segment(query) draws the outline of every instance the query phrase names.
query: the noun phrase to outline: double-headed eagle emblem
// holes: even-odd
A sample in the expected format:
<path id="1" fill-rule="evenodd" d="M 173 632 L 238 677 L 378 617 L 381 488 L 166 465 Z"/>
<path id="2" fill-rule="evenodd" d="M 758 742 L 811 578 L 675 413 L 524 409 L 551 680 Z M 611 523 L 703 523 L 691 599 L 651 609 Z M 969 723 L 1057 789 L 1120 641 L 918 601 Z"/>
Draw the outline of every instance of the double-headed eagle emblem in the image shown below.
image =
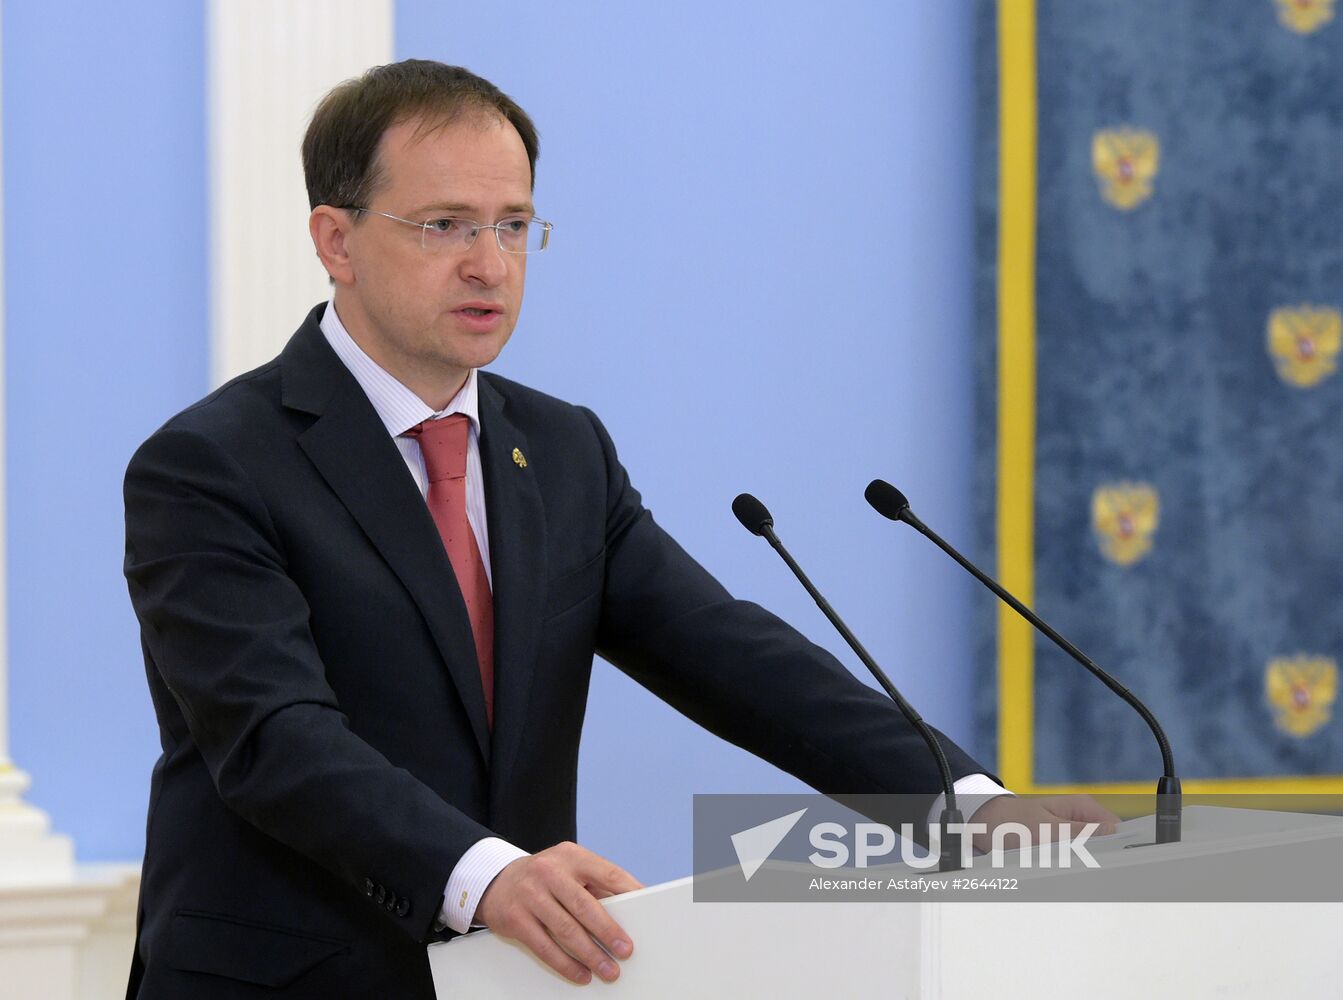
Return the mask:
<path id="1" fill-rule="evenodd" d="M 1105 201 L 1123 211 L 1131 210 L 1149 198 L 1153 192 L 1153 181 L 1158 171 L 1159 159 L 1159 142 L 1153 132 L 1125 127 L 1098 131 L 1093 137 L 1092 148 L 1093 168 L 1100 184 L 1100 192 Z"/>
<path id="2" fill-rule="evenodd" d="M 1268 322 L 1267 345 L 1280 377 L 1287 383 L 1300 387 L 1314 386 L 1335 370 L 1343 336 L 1343 317 L 1337 309 L 1303 305 L 1296 308 L 1278 308 L 1271 313 Z"/>
<path id="3" fill-rule="evenodd" d="M 1268 664 L 1265 675 L 1266 696 L 1274 711 L 1274 720 L 1278 728 L 1294 736 L 1303 737 L 1314 733 L 1329 720 L 1337 691 L 1338 671 L 1336 662 L 1332 658 L 1299 655 L 1292 657 L 1276 658 Z"/>
<path id="4" fill-rule="evenodd" d="M 1276 0 L 1279 19 L 1283 25 L 1291 30 L 1303 35 L 1313 33 L 1333 18 L 1336 0 Z"/>
<path id="5" fill-rule="evenodd" d="M 1158 525 L 1159 505 L 1156 490 L 1147 483 L 1120 482 L 1097 487 L 1092 497 L 1092 524 L 1103 555 L 1120 566 L 1129 566 L 1141 559 L 1151 548 L 1154 533 Z"/>

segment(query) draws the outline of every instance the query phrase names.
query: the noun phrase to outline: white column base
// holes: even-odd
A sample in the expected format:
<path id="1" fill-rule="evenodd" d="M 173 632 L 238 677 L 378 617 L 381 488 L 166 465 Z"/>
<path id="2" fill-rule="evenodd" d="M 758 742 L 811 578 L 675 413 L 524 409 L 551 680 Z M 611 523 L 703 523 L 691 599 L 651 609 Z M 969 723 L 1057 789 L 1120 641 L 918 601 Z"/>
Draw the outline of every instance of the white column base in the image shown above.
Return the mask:
<path id="1" fill-rule="evenodd" d="M 125 996 L 134 938 L 136 904 L 140 875 L 138 865 L 79 865 L 68 880 L 18 886 L 0 885 L 0 996 L 41 997 L 45 1000 L 108 1000 Z"/>
<path id="2" fill-rule="evenodd" d="M 44 812 L 22 801 L 21 796 L 30 783 L 27 775 L 8 762 L 0 762 L 0 891 L 7 887 L 71 881 L 75 872 L 73 843 L 68 837 L 51 832 L 49 819 Z"/>

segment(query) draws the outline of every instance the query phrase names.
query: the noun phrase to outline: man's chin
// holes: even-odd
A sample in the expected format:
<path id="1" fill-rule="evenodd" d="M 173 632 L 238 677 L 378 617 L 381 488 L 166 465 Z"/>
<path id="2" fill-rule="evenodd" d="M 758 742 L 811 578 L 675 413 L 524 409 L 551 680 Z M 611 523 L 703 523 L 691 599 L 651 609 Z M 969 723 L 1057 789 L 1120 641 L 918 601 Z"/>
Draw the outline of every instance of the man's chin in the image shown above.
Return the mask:
<path id="1" fill-rule="evenodd" d="M 476 334 L 455 338 L 453 363 L 459 364 L 463 367 L 478 368 L 484 367 L 495 361 L 509 340 L 511 333 L 511 326 L 508 330 L 493 332 L 489 334 Z"/>
<path id="2" fill-rule="evenodd" d="M 490 344 L 476 344 L 467 349 L 452 352 L 451 356 L 446 356 L 442 358 L 444 364 L 455 369 L 474 369 L 483 368 L 494 362 L 503 350 L 504 342 Z"/>

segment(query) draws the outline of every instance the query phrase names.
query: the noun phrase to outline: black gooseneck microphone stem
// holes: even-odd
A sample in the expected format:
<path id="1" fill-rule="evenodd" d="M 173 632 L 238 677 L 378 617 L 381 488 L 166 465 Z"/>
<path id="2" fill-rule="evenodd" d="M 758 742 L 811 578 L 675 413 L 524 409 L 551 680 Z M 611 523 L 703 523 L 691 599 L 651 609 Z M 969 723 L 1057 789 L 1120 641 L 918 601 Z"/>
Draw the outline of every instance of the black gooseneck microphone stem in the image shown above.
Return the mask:
<path id="1" fill-rule="evenodd" d="M 778 538 L 771 524 L 763 524 L 758 531 L 778 553 L 824 614 L 894 702 L 905 717 L 917 730 L 935 758 L 941 777 L 946 804 L 940 818 L 941 833 L 939 871 L 961 871 L 960 836 L 949 833 L 948 826 L 963 824 L 963 819 L 956 802 L 953 779 L 945 754 L 939 742 L 917 711 L 905 700 L 884 672 L 812 583 Z"/>
<path id="2" fill-rule="evenodd" d="M 890 519 L 903 521 L 928 538 L 1000 598 L 1131 706 L 1144 720 L 1156 739 L 1162 756 L 1163 776 L 1158 780 L 1155 821 L 1155 840 L 1159 844 L 1180 842 L 1181 838 L 1182 814 L 1181 783 L 1176 773 L 1169 741 L 1155 716 L 1135 695 L 1022 603 L 930 529 L 913 513 L 903 495 L 887 483 L 875 479 L 864 494 L 874 509 Z"/>
<path id="3" fill-rule="evenodd" d="M 1082 652 L 1030 609 L 980 570 L 906 508 L 900 517 L 943 550 L 999 597 L 1087 669 L 1111 690 L 1134 708 L 1149 726 L 1158 743 L 1162 755 L 1164 776 L 1168 778 L 1176 777 L 1170 745 L 1159 723 L 1149 709 L 1121 683 Z"/>

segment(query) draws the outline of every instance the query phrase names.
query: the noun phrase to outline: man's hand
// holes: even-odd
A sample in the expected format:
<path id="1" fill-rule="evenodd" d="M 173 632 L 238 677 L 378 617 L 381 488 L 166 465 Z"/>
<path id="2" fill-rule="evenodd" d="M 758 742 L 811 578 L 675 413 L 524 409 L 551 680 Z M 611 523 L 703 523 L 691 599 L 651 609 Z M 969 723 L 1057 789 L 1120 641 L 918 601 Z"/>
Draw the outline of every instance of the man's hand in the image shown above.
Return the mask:
<path id="1" fill-rule="evenodd" d="M 596 900 L 643 887 L 633 876 L 616 865 L 575 844 L 566 842 L 508 864 L 493 881 L 481 897 L 474 919 L 503 937 L 515 939 L 558 973 L 579 984 L 589 984 L 593 973 L 609 983 L 618 977 L 619 969 L 606 952 L 623 960 L 632 953 L 632 942 L 623 930 Z"/>
<path id="2" fill-rule="evenodd" d="M 1042 798 L 1033 798 L 1003 795 L 992 799 L 979 808 L 968 822 L 987 824 L 988 832 L 974 835 L 973 841 L 976 849 L 986 852 L 992 847 L 992 832 L 998 825 L 1009 822 L 1021 824 L 1030 830 L 1033 844 L 1058 839 L 1058 827 L 1069 826 L 1072 836 L 1079 835 L 1086 823 L 1099 823 L 1096 835 L 1114 834 L 1119 817 L 1088 795 L 1067 795 Z M 1048 837 L 1042 842 L 1040 837 L 1041 826 L 1049 826 Z"/>

